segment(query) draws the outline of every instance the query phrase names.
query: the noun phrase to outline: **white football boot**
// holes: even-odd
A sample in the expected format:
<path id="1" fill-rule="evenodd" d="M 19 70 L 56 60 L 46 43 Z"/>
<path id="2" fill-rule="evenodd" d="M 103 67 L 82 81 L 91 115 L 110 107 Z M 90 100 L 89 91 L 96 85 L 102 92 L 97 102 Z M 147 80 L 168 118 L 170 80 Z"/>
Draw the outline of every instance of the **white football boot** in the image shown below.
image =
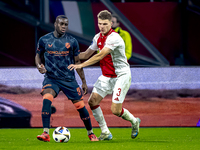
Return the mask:
<path id="1" fill-rule="evenodd" d="M 137 137 L 139 133 L 139 128 L 141 120 L 139 118 L 135 118 L 137 119 L 136 123 L 132 125 L 132 131 L 131 138 L 133 138 L 133 139 Z"/>

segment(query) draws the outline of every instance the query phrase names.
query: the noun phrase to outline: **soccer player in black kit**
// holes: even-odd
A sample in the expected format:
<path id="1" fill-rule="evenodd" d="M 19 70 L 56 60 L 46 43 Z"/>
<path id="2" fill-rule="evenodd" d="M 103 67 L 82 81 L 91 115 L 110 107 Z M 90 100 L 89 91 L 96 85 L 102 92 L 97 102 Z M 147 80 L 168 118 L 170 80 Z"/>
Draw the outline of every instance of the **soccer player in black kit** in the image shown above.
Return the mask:
<path id="1" fill-rule="evenodd" d="M 88 136 L 91 141 L 98 141 L 98 139 L 93 132 L 90 117 L 82 99 L 82 92 L 76 80 L 74 71 L 68 70 L 67 65 L 81 63 L 78 56 L 80 52 L 79 47 L 77 40 L 73 37 L 66 34 L 68 27 L 68 18 L 63 15 L 58 15 L 54 24 L 55 30 L 41 37 L 38 42 L 35 59 L 36 66 L 40 73 L 45 73 L 43 84 L 42 92 L 41 93 L 43 97 L 42 120 L 44 131 L 42 134 L 37 136 L 37 139 L 43 141 L 48 142 L 50 141 L 49 130 L 50 126 L 51 106 L 53 100 L 58 94 L 61 90 L 66 95 L 69 100 L 71 100 L 75 107 L 79 113 L 82 120 L 87 130 Z M 86 95 L 88 90 L 83 69 L 76 70 L 82 81 L 82 89 Z M 44 58 L 44 64 L 42 63 Z"/>

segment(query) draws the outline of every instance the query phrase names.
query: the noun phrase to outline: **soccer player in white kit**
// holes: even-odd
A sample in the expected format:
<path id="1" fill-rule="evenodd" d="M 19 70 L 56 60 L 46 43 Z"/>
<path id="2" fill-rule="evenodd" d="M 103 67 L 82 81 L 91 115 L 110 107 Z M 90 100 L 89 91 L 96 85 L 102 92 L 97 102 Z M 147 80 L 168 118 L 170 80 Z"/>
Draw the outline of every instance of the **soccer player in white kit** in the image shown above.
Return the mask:
<path id="1" fill-rule="evenodd" d="M 99 104 L 104 97 L 108 94 L 112 94 L 113 92 L 111 110 L 113 114 L 122 118 L 122 119 L 130 121 L 132 125 L 132 130 L 131 137 L 136 138 L 139 133 L 139 126 L 141 121 L 139 118 L 135 118 L 128 110 L 122 107 L 125 97 L 130 87 L 131 81 L 131 76 L 130 67 L 127 60 L 125 53 L 125 45 L 123 40 L 118 33 L 117 33 L 111 28 L 112 24 L 112 17 L 110 11 L 104 10 L 97 15 L 98 19 L 98 25 L 100 32 L 94 36 L 92 43 L 86 51 L 79 54 L 79 59 L 87 59 L 89 60 L 77 65 L 72 64 L 67 67 L 71 70 L 73 69 L 77 69 L 85 67 L 91 65 L 100 61 L 100 66 L 102 71 L 102 75 L 98 79 L 95 84 L 91 95 L 88 101 L 89 104 L 94 116 L 100 127 L 102 131 L 99 140 L 112 140 L 112 135 L 108 128 L 101 109 Z M 88 59 L 91 55 L 97 50 L 101 51 L 95 55 L 89 59 Z"/>

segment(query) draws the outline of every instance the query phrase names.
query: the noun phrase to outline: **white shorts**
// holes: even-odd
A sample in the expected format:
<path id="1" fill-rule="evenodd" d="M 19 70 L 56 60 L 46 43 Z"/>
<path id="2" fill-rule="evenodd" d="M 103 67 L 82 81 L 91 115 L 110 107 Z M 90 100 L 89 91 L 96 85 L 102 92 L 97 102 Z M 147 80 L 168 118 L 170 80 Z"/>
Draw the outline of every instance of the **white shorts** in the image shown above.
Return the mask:
<path id="1" fill-rule="evenodd" d="M 91 92 L 97 93 L 102 97 L 104 98 L 107 94 L 112 94 L 113 92 L 112 101 L 114 103 L 123 103 L 126 95 L 130 87 L 131 83 L 131 75 L 130 73 L 126 73 L 126 74 L 121 75 L 115 78 L 111 78 L 103 76 L 103 75 L 100 76 L 94 85 L 93 91 Z"/>

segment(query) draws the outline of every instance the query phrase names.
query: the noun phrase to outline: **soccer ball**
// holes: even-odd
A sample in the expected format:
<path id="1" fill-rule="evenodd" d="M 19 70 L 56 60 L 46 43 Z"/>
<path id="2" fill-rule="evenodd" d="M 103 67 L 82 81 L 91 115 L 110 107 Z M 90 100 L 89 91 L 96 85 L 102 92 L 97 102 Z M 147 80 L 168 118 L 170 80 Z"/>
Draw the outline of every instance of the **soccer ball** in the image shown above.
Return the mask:
<path id="1" fill-rule="evenodd" d="M 56 142 L 61 142 L 59 143 L 68 142 L 71 136 L 70 131 L 65 127 L 58 127 L 54 130 L 53 134 L 53 138 L 55 141 Z"/>

